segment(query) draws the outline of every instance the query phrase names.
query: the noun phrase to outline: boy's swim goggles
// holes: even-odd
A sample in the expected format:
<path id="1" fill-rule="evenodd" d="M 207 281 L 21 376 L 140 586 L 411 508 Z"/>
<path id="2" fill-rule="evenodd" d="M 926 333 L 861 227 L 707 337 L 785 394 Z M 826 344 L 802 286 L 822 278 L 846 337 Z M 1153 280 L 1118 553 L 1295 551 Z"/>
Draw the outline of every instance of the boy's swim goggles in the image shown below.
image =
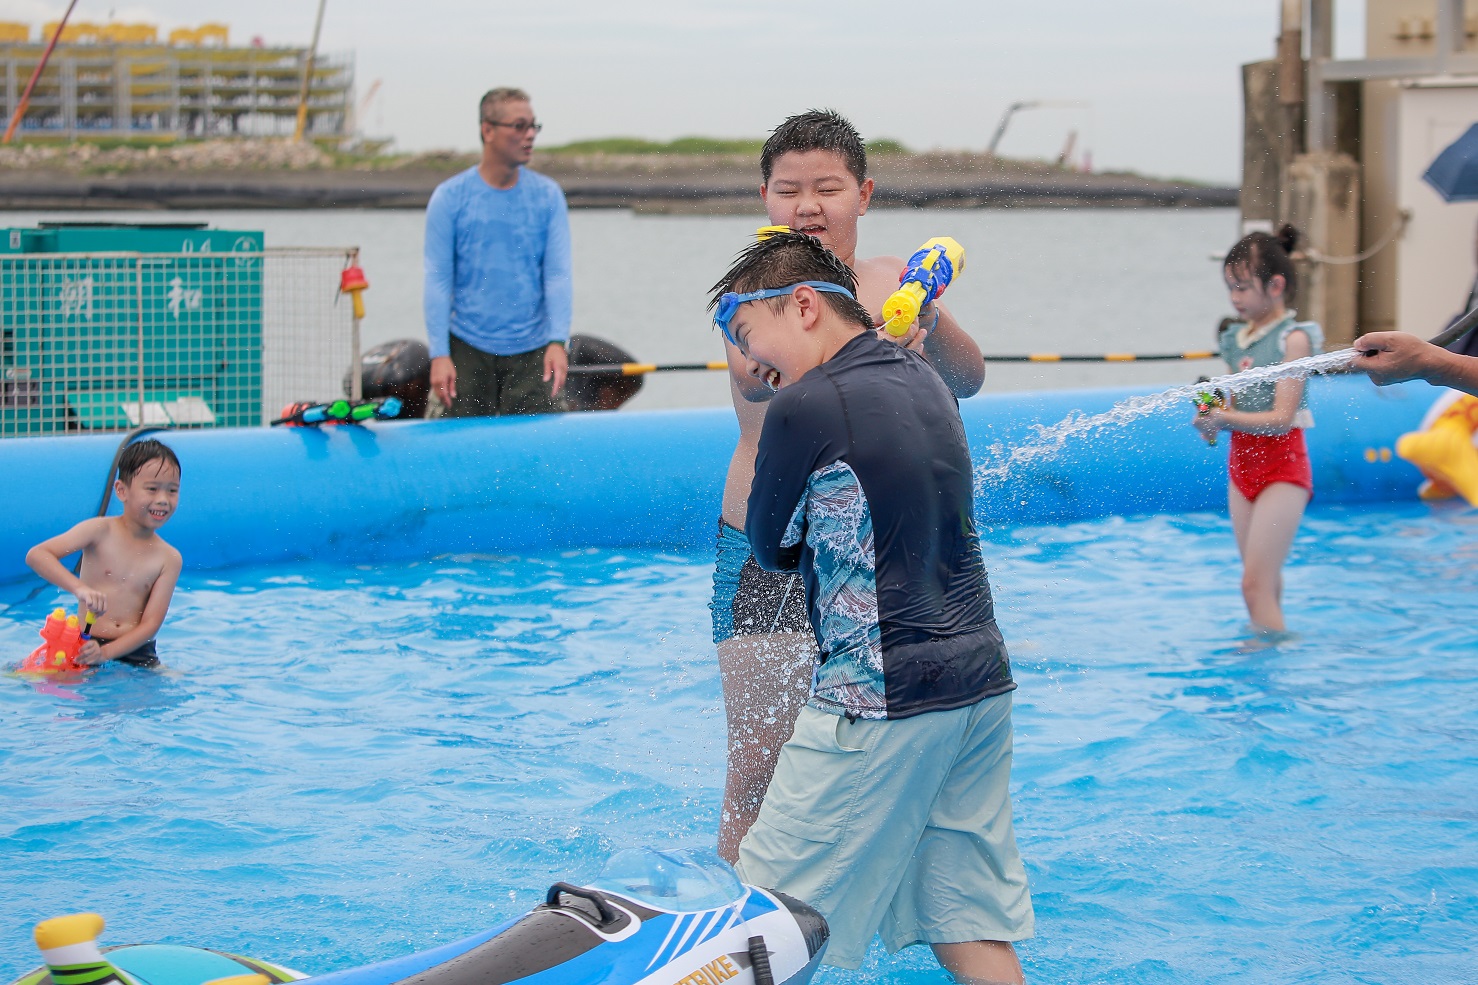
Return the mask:
<path id="1" fill-rule="evenodd" d="M 740 305 L 753 301 L 777 297 L 789 294 L 800 286 L 808 286 L 820 292 L 841 294 L 855 299 L 852 293 L 839 285 L 827 282 L 815 281 L 806 281 L 779 288 L 765 289 L 744 293 L 727 292 L 718 298 L 714 313 L 714 321 L 726 340 L 737 348 L 743 349 L 732 334 L 729 326 Z"/>

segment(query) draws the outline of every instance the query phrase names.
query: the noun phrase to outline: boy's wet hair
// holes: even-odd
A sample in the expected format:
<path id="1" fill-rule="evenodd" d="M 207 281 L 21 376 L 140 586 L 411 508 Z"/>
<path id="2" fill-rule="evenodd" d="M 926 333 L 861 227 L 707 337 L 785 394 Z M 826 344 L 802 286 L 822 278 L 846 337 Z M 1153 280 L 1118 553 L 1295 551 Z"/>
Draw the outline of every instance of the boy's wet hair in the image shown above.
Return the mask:
<path id="1" fill-rule="evenodd" d="M 1262 232 L 1254 232 L 1240 239 L 1225 256 L 1224 268 L 1234 272 L 1247 271 L 1265 288 L 1274 276 L 1282 276 L 1285 282 L 1284 303 L 1291 305 L 1296 297 L 1297 277 L 1291 257 L 1301 235 L 1294 226 L 1284 224 L 1276 236 Z"/>
<path id="2" fill-rule="evenodd" d="M 720 296 L 727 292 L 745 293 L 753 291 L 786 287 L 806 281 L 819 281 L 838 285 L 850 292 L 852 297 L 830 292 L 820 292 L 820 297 L 842 318 L 868 329 L 873 328 L 872 317 L 856 299 L 856 279 L 852 270 L 816 238 L 800 233 L 789 232 L 775 234 L 757 242 L 741 252 L 728 272 L 711 290 L 710 311 L 715 307 Z M 765 300 L 776 312 L 791 300 L 787 295 Z"/>
<path id="3" fill-rule="evenodd" d="M 182 472 L 179 460 L 173 450 L 163 443 L 153 438 L 130 443 L 119 456 L 117 474 L 118 480 L 127 486 L 138 472 L 150 462 L 161 461 L 168 465 L 172 465 L 178 475 Z"/>
<path id="4" fill-rule="evenodd" d="M 763 146 L 760 163 L 764 183 L 769 184 L 775 161 L 786 153 L 820 150 L 831 151 L 840 155 L 847 169 L 860 184 L 867 178 L 867 164 L 865 144 L 852 123 L 833 110 L 818 110 L 814 109 L 788 118 L 773 131 Z"/>

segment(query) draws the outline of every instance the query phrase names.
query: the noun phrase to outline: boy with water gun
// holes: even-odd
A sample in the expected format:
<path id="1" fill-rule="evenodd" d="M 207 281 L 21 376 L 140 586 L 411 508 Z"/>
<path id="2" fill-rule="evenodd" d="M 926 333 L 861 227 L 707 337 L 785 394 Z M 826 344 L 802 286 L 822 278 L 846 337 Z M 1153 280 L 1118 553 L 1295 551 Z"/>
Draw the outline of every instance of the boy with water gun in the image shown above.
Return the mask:
<path id="1" fill-rule="evenodd" d="M 816 642 L 808 698 L 786 740 L 756 819 L 738 847 L 738 871 L 745 882 L 774 887 L 819 909 L 832 931 L 826 963 L 857 969 L 877 931 L 890 951 L 926 942 L 959 983 L 1019 983 L 1023 977 L 1011 942 L 1032 936 L 1034 912 L 1010 817 L 1012 668 L 997 623 L 974 520 L 972 466 L 956 399 L 924 357 L 878 337 L 849 267 L 811 236 L 781 232 L 748 248 L 714 289 L 715 321 L 729 343 L 743 354 L 748 373 L 776 390 L 761 433 L 745 531 L 759 565 L 767 571 L 799 573 Z"/>
<path id="2" fill-rule="evenodd" d="M 745 537 L 746 509 L 760 436 L 772 390 L 747 374 L 741 352 L 726 343 L 732 398 L 741 431 L 726 478 L 718 530 L 712 609 L 713 631 L 723 685 L 729 741 L 728 771 L 718 844 L 720 854 L 733 861 L 738 844 L 757 813 L 781 744 L 787 739 L 809 684 L 809 665 L 815 642 L 806 619 L 804 592 L 794 574 L 763 571 L 756 563 Z M 840 259 L 856 276 L 858 298 L 881 337 L 921 352 L 957 398 L 974 395 L 983 384 L 984 364 L 979 347 L 938 300 L 941 268 L 924 274 L 936 278 L 935 289 L 923 291 L 924 302 L 897 335 L 885 328 L 884 308 L 916 266 L 897 256 L 858 257 L 858 222 L 867 211 L 875 184 L 867 173 L 867 150 L 851 122 L 830 110 L 812 110 L 785 119 L 766 140 L 759 163 L 763 182 L 760 192 L 770 223 L 813 237 Z"/>
<path id="3" fill-rule="evenodd" d="M 159 665 L 154 639 L 166 616 L 182 565 L 181 554 L 160 537 L 158 531 L 177 509 L 181 472 L 179 460 L 167 445 L 153 439 L 130 443 L 119 457 L 113 493 L 123 507 L 121 515 L 90 518 L 30 549 L 25 561 L 40 576 L 76 597 L 81 617 L 90 612 L 96 617 L 91 639 L 83 644 L 75 662 L 85 666 L 113 660 L 144 668 Z M 81 565 L 76 575 L 62 564 L 62 558 L 81 551 Z"/>

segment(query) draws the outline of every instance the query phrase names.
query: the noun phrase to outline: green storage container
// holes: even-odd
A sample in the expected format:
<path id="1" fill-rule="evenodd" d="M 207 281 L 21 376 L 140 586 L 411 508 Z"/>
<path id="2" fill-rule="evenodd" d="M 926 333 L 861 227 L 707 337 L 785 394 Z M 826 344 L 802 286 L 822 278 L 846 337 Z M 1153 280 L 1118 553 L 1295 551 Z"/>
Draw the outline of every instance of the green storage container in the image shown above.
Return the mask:
<path id="1" fill-rule="evenodd" d="M 77 431 L 119 430 L 145 423 L 184 426 L 254 426 L 262 423 L 263 236 L 260 232 L 212 230 L 196 225 L 56 225 L 0 231 L 0 286 L 4 299 L 0 323 L 0 436 Z"/>

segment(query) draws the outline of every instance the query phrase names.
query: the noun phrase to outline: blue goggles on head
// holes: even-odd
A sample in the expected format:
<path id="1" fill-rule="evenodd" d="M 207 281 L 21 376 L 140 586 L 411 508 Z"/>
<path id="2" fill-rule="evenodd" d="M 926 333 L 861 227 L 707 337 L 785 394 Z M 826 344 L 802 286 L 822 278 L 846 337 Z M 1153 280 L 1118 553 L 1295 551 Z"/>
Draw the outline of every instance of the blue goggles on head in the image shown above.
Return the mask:
<path id="1" fill-rule="evenodd" d="M 820 292 L 841 294 L 855 299 L 851 292 L 840 286 L 829 282 L 806 281 L 779 288 L 765 289 L 744 293 L 727 292 L 719 297 L 714 313 L 714 321 L 726 340 L 737 348 L 743 349 L 731 332 L 730 323 L 741 305 L 753 301 L 773 298 L 792 293 L 798 286 L 808 286 Z"/>

